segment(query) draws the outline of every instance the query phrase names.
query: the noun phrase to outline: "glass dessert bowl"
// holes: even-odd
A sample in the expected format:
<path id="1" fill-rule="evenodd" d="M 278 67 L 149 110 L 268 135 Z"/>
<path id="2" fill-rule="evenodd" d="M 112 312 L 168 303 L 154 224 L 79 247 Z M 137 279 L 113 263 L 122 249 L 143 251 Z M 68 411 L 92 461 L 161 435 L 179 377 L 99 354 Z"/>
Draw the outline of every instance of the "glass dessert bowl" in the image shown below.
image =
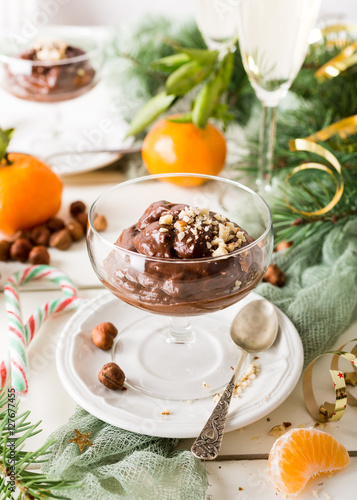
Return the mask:
<path id="1" fill-rule="evenodd" d="M 103 60 L 103 52 L 101 44 L 95 40 L 90 29 L 74 27 L 51 26 L 37 31 L 33 38 L 15 37 L 13 33 L 5 33 L 0 36 L 0 59 L 1 65 L 0 84 L 3 89 L 14 96 L 25 100 L 46 103 L 65 101 L 74 99 L 90 91 L 98 82 Z"/>
<path id="2" fill-rule="evenodd" d="M 93 113 L 94 106 L 91 96 L 87 96 L 100 80 L 104 58 L 103 43 L 96 37 L 92 29 L 73 26 L 50 26 L 37 30 L 32 37 L 18 36 L 12 32 L 5 31 L 0 34 L 0 87 L 9 94 L 23 101 L 21 105 L 21 120 L 16 127 L 12 147 L 19 150 L 39 157 L 46 161 L 51 154 L 68 150 L 75 152 L 85 137 L 84 133 L 98 126 L 97 113 Z M 96 147 L 100 148 L 99 142 Z"/>
<path id="3" fill-rule="evenodd" d="M 113 361 L 117 362 L 126 373 L 128 385 L 147 394 L 166 399 L 194 399 L 218 393 L 230 378 L 234 364 L 239 357 L 239 351 L 230 338 L 224 309 L 241 300 L 254 289 L 263 277 L 270 262 L 273 245 L 271 214 L 267 204 L 253 191 L 231 180 L 196 174 L 164 174 L 138 178 L 118 185 L 101 195 L 90 209 L 87 243 L 90 260 L 99 279 L 115 296 L 132 306 L 133 322 L 121 331 L 112 352 Z M 95 230 L 94 220 L 97 215 L 104 215 L 108 223 L 106 230 L 100 233 Z M 192 185 L 198 179 L 205 182 L 201 185 Z M 148 312 L 135 316 L 138 309 Z"/>

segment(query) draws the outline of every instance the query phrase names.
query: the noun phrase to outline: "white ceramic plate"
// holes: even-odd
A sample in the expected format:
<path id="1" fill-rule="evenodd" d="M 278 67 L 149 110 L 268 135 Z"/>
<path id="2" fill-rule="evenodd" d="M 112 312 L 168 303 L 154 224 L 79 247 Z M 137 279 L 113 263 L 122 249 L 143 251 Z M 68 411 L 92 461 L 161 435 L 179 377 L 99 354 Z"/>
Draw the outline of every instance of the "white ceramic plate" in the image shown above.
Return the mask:
<path id="1" fill-rule="evenodd" d="M 101 350 L 95 347 L 91 339 L 90 333 L 93 327 L 104 321 L 110 321 L 120 328 L 133 321 L 133 315 L 140 320 L 146 313 L 125 304 L 109 293 L 105 293 L 87 303 L 70 319 L 60 337 L 57 350 L 57 367 L 60 378 L 69 395 L 80 405 L 95 416 L 111 424 L 131 431 L 154 436 L 185 438 L 197 436 L 213 409 L 215 403 L 212 396 L 192 401 L 165 400 L 146 395 L 130 388 L 125 391 L 111 391 L 98 382 L 97 375 L 104 364 L 115 360 L 120 366 L 120 360 L 112 358 L 111 352 Z M 303 351 L 301 341 L 297 331 L 287 316 L 277 309 L 279 324 L 279 332 L 276 342 L 268 351 L 259 354 L 260 374 L 244 392 L 240 398 L 233 398 L 226 426 L 228 432 L 252 423 L 266 415 L 277 407 L 287 398 L 294 388 L 300 376 L 303 364 Z M 228 309 L 212 314 L 221 318 L 222 328 L 226 327 L 228 336 L 230 324 L 237 312 L 248 302 L 261 298 L 252 292 L 248 297 Z M 165 409 L 170 409 L 171 415 L 160 414 Z"/>

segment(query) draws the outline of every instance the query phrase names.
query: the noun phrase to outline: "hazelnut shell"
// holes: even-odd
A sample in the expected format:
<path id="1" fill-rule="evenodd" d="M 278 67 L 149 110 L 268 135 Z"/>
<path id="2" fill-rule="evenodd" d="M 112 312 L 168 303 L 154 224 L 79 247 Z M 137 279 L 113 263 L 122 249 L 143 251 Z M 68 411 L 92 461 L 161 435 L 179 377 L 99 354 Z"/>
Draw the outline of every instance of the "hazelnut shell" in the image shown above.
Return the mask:
<path id="1" fill-rule="evenodd" d="M 71 221 L 67 224 L 67 228 L 69 231 L 73 240 L 74 241 L 78 241 L 83 238 L 84 234 L 84 229 L 81 223 L 73 219 L 73 221 Z"/>
<path id="2" fill-rule="evenodd" d="M 22 262 L 26 262 L 29 256 L 30 251 L 32 250 L 33 246 L 29 240 L 25 238 L 19 238 L 11 245 L 10 252 L 10 256 L 12 260 Z"/>
<path id="3" fill-rule="evenodd" d="M 50 256 L 48 251 L 46 247 L 44 246 L 35 246 L 30 252 L 29 256 L 29 260 L 32 265 L 48 265 L 50 262 Z"/>
<path id="4" fill-rule="evenodd" d="M 70 214 L 75 218 L 81 213 L 85 212 L 86 210 L 86 205 L 81 201 L 74 201 L 76 202 L 72 202 L 70 206 Z"/>
<path id="5" fill-rule="evenodd" d="M 45 226 L 41 225 L 33 228 L 30 233 L 30 238 L 31 242 L 35 245 L 42 246 L 48 246 L 50 235 L 51 234 L 49 229 Z"/>
<path id="6" fill-rule="evenodd" d="M 52 247 L 56 248 L 60 250 L 66 250 L 70 246 L 72 242 L 72 238 L 70 233 L 68 229 L 64 228 L 52 234 L 49 241 L 49 246 Z"/>
<path id="7" fill-rule="evenodd" d="M 0 243 L 0 261 L 6 261 L 10 259 L 10 249 L 12 244 L 13 243 L 7 240 L 1 240 Z"/>
<path id="8" fill-rule="evenodd" d="M 63 220 L 59 218 L 55 217 L 53 217 L 46 222 L 46 226 L 50 231 L 52 233 L 60 230 L 64 228 L 65 228 L 65 224 Z"/>
<path id="9" fill-rule="evenodd" d="M 98 379 L 106 388 L 114 390 L 118 390 L 122 389 L 125 381 L 125 375 L 122 369 L 114 362 L 106 363 L 101 370 L 98 375 Z"/>
<path id="10" fill-rule="evenodd" d="M 263 282 L 267 282 L 275 286 L 281 287 L 284 286 L 284 285 L 286 281 L 286 277 L 283 271 L 275 264 L 270 264 L 264 277 L 263 278 Z"/>
<path id="11" fill-rule="evenodd" d="M 112 348 L 113 342 L 118 333 L 117 329 L 112 323 L 108 322 L 104 322 L 94 327 L 91 333 L 92 339 L 95 346 L 103 350 L 108 350 Z"/>
<path id="12" fill-rule="evenodd" d="M 85 231 L 87 230 L 88 222 L 88 214 L 85 212 L 81 213 L 76 216 L 76 221 L 78 221 L 83 227 Z"/>

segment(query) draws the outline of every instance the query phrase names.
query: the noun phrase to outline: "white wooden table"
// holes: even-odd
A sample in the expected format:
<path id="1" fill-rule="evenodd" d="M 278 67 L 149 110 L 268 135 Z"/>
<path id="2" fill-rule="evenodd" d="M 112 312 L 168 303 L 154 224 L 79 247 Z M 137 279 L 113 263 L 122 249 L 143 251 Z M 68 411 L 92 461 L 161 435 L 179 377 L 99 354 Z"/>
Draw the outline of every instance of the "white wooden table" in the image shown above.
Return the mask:
<path id="1" fill-rule="evenodd" d="M 225 435 L 221 452 L 218 460 L 206 463 L 210 485 L 207 493 L 212 500 L 252 500 L 284 498 L 269 481 L 267 470 L 267 456 L 275 438 L 269 435 L 269 431 L 273 426 L 290 421 L 293 427 L 310 426 L 315 423 L 305 408 L 300 381 L 293 392 L 283 404 L 270 414 L 253 424 Z M 45 441 L 52 431 L 67 421 L 76 405 L 63 388 L 55 367 L 55 342 L 71 314 L 67 313 L 45 323 L 31 345 L 30 356 L 31 373 L 29 394 L 21 403 L 23 409 L 31 409 L 32 421 L 42 420 L 43 432 L 31 440 L 33 448 Z M 357 472 L 357 409 L 348 407 L 342 421 L 327 424 L 325 430 L 342 442 L 354 456 L 348 468 L 330 477 L 323 476 L 311 481 L 299 498 L 306 500 L 314 498 L 340 500 L 357 500 L 356 482 Z M 79 294 L 84 297 L 94 297 L 101 291 L 102 287 L 92 270 L 86 251 L 85 241 L 76 243 L 66 252 L 51 250 L 52 264 L 59 268 L 72 278 L 79 289 Z M 81 199 L 89 205 L 104 189 L 123 180 L 123 174 L 118 171 L 104 170 L 64 179 L 63 207 L 60 214 L 66 218 L 68 206 L 71 201 Z M 50 285 L 45 289 L 43 284 L 20 293 L 25 318 L 40 305 L 57 296 L 59 292 Z M 3 292 L 0 296 L 0 352 L 3 353 L 6 336 L 6 318 Z M 320 365 L 316 370 L 316 385 L 329 386 L 329 375 L 326 366 Z M 16 263 L 0 263 L 1 285 L 7 276 L 23 265 Z M 336 347 L 349 340 L 357 337 L 357 322 L 339 340 Z M 193 440 L 186 440 L 181 443 L 180 448 L 189 449 Z"/>

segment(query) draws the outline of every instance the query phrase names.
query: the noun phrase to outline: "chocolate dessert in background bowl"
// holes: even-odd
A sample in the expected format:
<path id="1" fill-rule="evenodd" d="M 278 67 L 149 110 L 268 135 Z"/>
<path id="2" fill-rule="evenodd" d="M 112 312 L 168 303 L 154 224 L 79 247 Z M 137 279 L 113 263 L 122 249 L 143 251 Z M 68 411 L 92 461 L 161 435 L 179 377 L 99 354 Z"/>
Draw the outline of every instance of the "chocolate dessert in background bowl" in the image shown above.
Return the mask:
<path id="1" fill-rule="evenodd" d="M 47 103 L 64 101 L 76 98 L 90 91 L 98 81 L 103 57 L 101 44 L 94 39 L 89 30 L 73 27 L 67 27 L 63 29 L 59 27 L 52 27 L 38 33 L 34 40 L 25 40 L 11 39 L 7 33 L 0 38 L 0 60 L 2 64 L 1 77 L 1 86 L 9 93 L 19 98 L 26 100 Z"/>

